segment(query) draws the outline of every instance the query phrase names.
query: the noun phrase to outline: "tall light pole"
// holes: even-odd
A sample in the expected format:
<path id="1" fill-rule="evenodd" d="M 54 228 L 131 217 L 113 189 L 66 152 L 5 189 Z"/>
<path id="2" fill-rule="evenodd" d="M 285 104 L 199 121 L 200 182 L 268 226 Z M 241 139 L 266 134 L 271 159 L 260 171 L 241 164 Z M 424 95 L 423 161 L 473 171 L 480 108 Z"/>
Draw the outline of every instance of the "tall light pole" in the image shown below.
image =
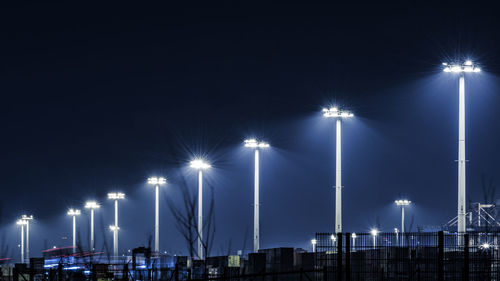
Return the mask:
<path id="1" fill-rule="evenodd" d="M 31 214 L 30 216 L 26 215 L 22 215 L 21 220 L 25 221 L 26 223 L 26 250 L 25 248 L 26 254 L 26 259 L 29 263 L 30 256 L 29 249 L 30 251 L 29 235 L 30 231 L 30 221 L 33 220 L 33 216 Z"/>
<path id="2" fill-rule="evenodd" d="M 443 69 L 444 72 L 459 74 L 459 123 L 458 146 L 458 209 L 457 222 L 458 242 L 459 246 L 464 246 L 463 235 L 466 231 L 466 189 L 465 142 L 465 73 L 477 73 L 481 71 L 481 69 L 471 61 L 468 60 L 463 63 L 450 63 L 452 64 L 443 63 L 444 68 Z"/>
<path id="3" fill-rule="evenodd" d="M 342 193 L 341 170 L 341 120 L 344 118 L 350 118 L 354 116 L 351 112 L 340 110 L 336 107 L 329 108 L 323 108 L 323 116 L 326 118 L 336 118 L 336 197 L 335 201 L 336 206 L 335 213 L 335 233 L 339 233 L 342 232 Z"/>
<path id="4" fill-rule="evenodd" d="M 259 225 L 260 221 L 259 214 L 259 158 L 259 149 L 266 148 L 270 147 L 269 143 L 262 141 L 258 141 L 255 139 L 248 139 L 244 141 L 244 146 L 249 148 L 253 148 L 255 150 L 254 175 L 254 252 L 258 252 L 260 248 L 260 234 Z"/>
<path id="5" fill-rule="evenodd" d="M 159 254 L 159 186 L 166 183 L 166 179 L 162 177 L 151 177 L 149 178 L 148 179 L 148 184 L 151 184 L 155 186 L 155 246 L 154 251 Z"/>
<path id="6" fill-rule="evenodd" d="M 124 193 L 116 192 L 111 192 L 113 193 L 108 193 L 108 199 L 113 200 L 114 200 L 114 206 L 115 212 L 114 216 L 115 218 L 114 223 L 115 224 L 110 226 L 110 228 L 113 232 L 113 252 L 115 259 L 118 255 L 118 232 L 119 228 L 118 221 L 118 200 L 124 199 L 125 198 L 125 194 Z"/>
<path id="7" fill-rule="evenodd" d="M 76 252 L 76 216 L 79 216 L 81 213 L 81 211 L 77 209 L 69 209 L 67 213 L 68 216 L 72 216 L 72 230 L 73 242 L 72 240 L 73 254 L 77 253 Z"/>
<path id="8" fill-rule="evenodd" d="M 379 233 L 380 232 L 376 229 L 372 229 L 370 232 L 373 238 L 373 249 L 377 248 L 376 247 L 376 238 Z"/>
<path id="9" fill-rule="evenodd" d="M 317 239 L 312 239 L 311 242 L 312 246 L 312 250 L 315 254 L 316 251 Z"/>
<path id="10" fill-rule="evenodd" d="M 404 210 L 405 206 L 407 206 L 411 204 L 411 201 L 405 199 L 403 200 L 395 200 L 395 204 L 398 206 L 401 206 L 401 233 L 404 234 L 405 230 L 405 225 L 404 221 L 405 217 L 405 213 Z"/>
<path id="11" fill-rule="evenodd" d="M 21 263 L 23 263 L 25 262 L 24 255 L 24 227 L 27 223 L 27 222 L 21 219 L 20 219 L 16 221 L 16 224 L 21 226 Z"/>
<path id="12" fill-rule="evenodd" d="M 335 234 L 332 234 L 330 238 L 332 242 L 332 244 L 335 248 L 336 244 L 337 239 Z"/>
<path id="13" fill-rule="evenodd" d="M 197 227 L 198 237 L 198 256 L 200 259 L 204 259 L 203 242 L 203 194 L 202 175 L 202 171 L 211 167 L 212 166 L 201 159 L 195 159 L 190 162 L 190 167 L 198 170 L 198 223 Z"/>
<path id="14" fill-rule="evenodd" d="M 90 221 L 90 225 L 91 229 L 90 234 L 90 251 L 93 252 L 95 251 L 94 229 L 94 210 L 100 208 L 100 205 L 95 201 L 88 201 L 87 203 L 86 201 L 85 207 L 86 209 L 90 209 L 91 214 Z"/>

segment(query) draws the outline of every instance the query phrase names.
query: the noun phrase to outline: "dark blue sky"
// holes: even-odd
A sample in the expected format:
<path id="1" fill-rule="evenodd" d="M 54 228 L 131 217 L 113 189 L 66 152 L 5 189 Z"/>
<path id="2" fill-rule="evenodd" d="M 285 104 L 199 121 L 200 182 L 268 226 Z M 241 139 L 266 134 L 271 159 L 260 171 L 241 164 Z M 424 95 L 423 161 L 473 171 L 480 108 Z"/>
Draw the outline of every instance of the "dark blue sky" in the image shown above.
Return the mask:
<path id="1" fill-rule="evenodd" d="M 186 250 L 166 204 L 166 197 L 179 202 L 180 177 L 185 177 L 192 190 L 196 190 L 196 176 L 185 167 L 193 155 L 206 155 L 214 167 L 207 175 L 208 185 L 214 188 L 217 227 L 213 253 L 241 250 L 248 230 L 247 250 L 251 248 L 253 185 L 253 154 L 241 148 L 241 141 L 250 135 L 267 139 L 274 148 L 262 153 L 261 198 L 261 247 L 287 246 L 306 247 L 315 232 L 332 231 L 334 218 L 334 122 L 320 118 L 322 105 L 337 104 L 352 109 L 357 117 L 343 124 L 344 224 L 347 231 L 363 232 L 377 225 L 387 232 L 399 225 L 399 212 L 392 201 L 405 196 L 414 202 L 407 216 L 413 228 L 443 224 L 456 215 L 458 79 L 440 71 L 441 61 L 469 58 L 480 62 L 485 72 L 467 79 L 467 194 L 471 202 L 484 201 L 480 178 L 484 175 L 498 185 L 500 134 L 498 128 L 500 98 L 498 18 L 495 9 L 486 6 L 458 5 L 455 1 L 449 5 L 350 6 L 248 5 L 244 4 L 171 6 L 105 6 L 85 7 L 56 4 L 40 4 L 1 8 L 0 27 L 0 121 L 2 132 L 0 142 L 1 234 L 15 257 L 18 231 L 14 220 L 24 212 L 35 215 L 31 252 L 38 253 L 44 246 L 71 244 L 60 238 L 70 234 L 70 219 L 64 215 L 68 207 L 81 207 L 86 199 L 96 199 L 104 205 L 98 214 L 97 245 L 111 241 L 111 233 L 100 228 L 112 222 L 112 205 L 104 198 L 108 191 L 121 190 L 129 199 L 121 203 L 121 248 L 126 249 L 144 244 L 153 230 L 153 190 L 145 184 L 148 175 L 165 175 L 170 181 L 162 191 L 161 248 L 179 254 Z M 87 237 L 87 213 L 79 218 L 81 237 Z"/>

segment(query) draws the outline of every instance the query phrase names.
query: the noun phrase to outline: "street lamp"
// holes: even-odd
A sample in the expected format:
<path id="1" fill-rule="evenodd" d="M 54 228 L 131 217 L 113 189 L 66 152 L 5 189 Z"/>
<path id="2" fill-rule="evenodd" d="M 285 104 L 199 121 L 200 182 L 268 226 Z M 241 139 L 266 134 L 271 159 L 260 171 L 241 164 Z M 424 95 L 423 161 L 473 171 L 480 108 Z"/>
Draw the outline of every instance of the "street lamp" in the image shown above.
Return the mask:
<path id="1" fill-rule="evenodd" d="M 201 159 L 195 159 L 190 162 L 190 167 L 198 170 L 198 230 L 197 228 L 198 234 L 198 255 L 200 259 L 204 259 L 203 242 L 203 208 L 202 199 L 203 194 L 202 175 L 202 171 L 211 167 L 211 165 L 205 162 Z"/>
<path id="2" fill-rule="evenodd" d="M 316 239 L 312 239 L 311 242 L 312 246 L 312 250 L 315 254 L 316 250 L 317 241 Z"/>
<path id="3" fill-rule="evenodd" d="M 396 237 L 396 245 L 399 245 L 399 232 L 398 228 L 394 228 L 394 230 Z"/>
<path id="4" fill-rule="evenodd" d="M 372 229 L 370 232 L 373 237 L 373 249 L 377 248 L 376 247 L 376 238 L 379 233 L 380 232 L 376 229 Z"/>
<path id="5" fill-rule="evenodd" d="M 411 201 L 405 199 L 403 200 L 395 200 L 395 204 L 398 206 L 401 206 L 402 213 L 401 226 L 401 232 L 403 235 L 405 231 L 405 227 L 404 220 L 405 216 L 404 207 L 410 205 L 411 203 Z"/>
<path id="6" fill-rule="evenodd" d="M 355 247 L 355 241 L 357 237 L 356 233 L 352 233 L 351 236 L 353 241 L 352 242 L 352 246 L 354 252 L 356 248 Z"/>
<path id="7" fill-rule="evenodd" d="M 29 235 L 30 231 L 30 221 L 33 220 L 33 216 L 31 214 L 30 216 L 26 215 L 22 215 L 21 220 L 25 221 L 26 223 L 26 259 L 29 263 L 30 256 L 29 252 L 30 250 Z"/>
<path id="8" fill-rule="evenodd" d="M 332 107 L 330 108 L 323 108 L 323 116 L 326 118 L 336 118 L 336 194 L 335 227 L 335 233 L 338 233 L 342 232 L 342 198 L 341 165 L 341 118 L 350 118 L 354 116 L 352 113 L 348 111 L 340 110 L 336 107 Z"/>
<path id="9" fill-rule="evenodd" d="M 76 216 L 79 216 L 81 213 L 81 211 L 77 209 L 69 209 L 67 213 L 68 216 L 72 216 L 72 231 L 73 239 L 72 243 L 73 249 L 73 254 L 77 253 L 76 252 Z"/>
<path id="10" fill-rule="evenodd" d="M 115 259 L 118 255 L 118 232 L 119 228 L 118 223 L 118 200 L 124 199 L 125 198 L 125 194 L 124 193 L 116 192 L 111 192 L 113 193 L 108 193 L 108 199 L 113 200 L 114 200 L 115 216 L 115 220 L 114 225 L 111 225 L 110 228 L 113 232 L 113 252 Z"/>
<path id="11" fill-rule="evenodd" d="M 93 252 L 94 252 L 95 248 L 94 231 L 94 210 L 100 208 L 100 205 L 95 201 L 87 201 L 85 205 L 86 210 L 87 209 L 90 209 L 91 214 L 90 223 L 91 230 L 90 233 L 90 251 Z"/>
<path id="12" fill-rule="evenodd" d="M 155 247 L 154 249 L 156 253 L 159 253 L 159 186 L 164 184 L 166 183 L 166 179 L 162 177 L 152 177 L 148 178 L 148 184 L 151 184 L 155 186 Z"/>
<path id="13" fill-rule="evenodd" d="M 27 225 L 27 221 L 25 221 L 21 219 L 20 219 L 16 221 L 16 224 L 21 226 L 21 263 L 23 263 L 25 262 L 24 255 L 24 226 Z"/>
<path id="14" fill-rule="evenodd" d="M 443 71 L 449 73 L 454 73 L 459 74 L 459 114 L 458 157 L 458 209 L 457 222 L 458 242 L 459 246 L 463 246 L 464 242 L 463 235 L 466 231 L 466 186 L 465 145 L 465 73 L 479 73 L 481 70 L 476 64 L 469 60 L 468 60 L 463 63 L 443 63 Z"/>
<path id="15" fill-rule="evenodd" d="M 337 239 L 335 235 L 335 234 L 332 234 L 330 238 L 332 242 L 332 244 L 335 248 Z"/>
<path id="16" fill-rule="evenodd" d="M 254 252 L 258 252 L 260 245 L 259 220 L 259 149 L 266 148 L 270 147 L 269 143 L 263 141 L 259 141 L 255 139 L 248 139 L 244 141 L 244 146 L 255 150 L 254 171 L 254 230 Z"/>

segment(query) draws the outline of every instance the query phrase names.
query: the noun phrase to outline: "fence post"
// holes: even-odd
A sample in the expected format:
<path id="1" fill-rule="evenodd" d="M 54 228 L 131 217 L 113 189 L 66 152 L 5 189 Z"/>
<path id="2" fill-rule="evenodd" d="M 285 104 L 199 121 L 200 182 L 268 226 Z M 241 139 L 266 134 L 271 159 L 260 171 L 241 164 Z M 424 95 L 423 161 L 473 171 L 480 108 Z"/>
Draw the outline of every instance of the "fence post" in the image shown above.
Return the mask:
<path id="1" fill-rule="evenodd" d="M 343 254 L 343 241 L 342 236 L 343 236 L 341 232 L 340 232 L 338 233 L 337 234 L 337 268 L 338 280 L 342 281 L 340 280 L 342 280 L 343 271 L 342 273 L 343 265 L 343 260 L 342 262 Z"/>
<path id="2" fill-rule="evenodd" d="M 438 276 L 437 280 L 440 281 L 444 281 L 444 233 L 443 231 L 439 231 L 438 234 L 438 256 L 437 267 L 438 265 L 437 272 Z"/>
<path id="3" fill-rule="evenodd" d="M 350 259 L 351 247 L 350 245 L 351 233 L 346 233 L 345 236 L 345 279 L 346 281 L 350 281 L 351 279 L 351 274 Z"/>
<path id="4" fill-rule="evenodd" d="M 323 281 L 327 281 L 327 266 L 325 266 L 327 265 L 323 266 Z"/>
<path id="5" fill-rule="evenodd" d="M 468 281 L 470 280 L 469 273 L 469 236 L 466 232 L 466 234 L 464 234 L 464 258 L 463 279 L 464 281 Z"/>

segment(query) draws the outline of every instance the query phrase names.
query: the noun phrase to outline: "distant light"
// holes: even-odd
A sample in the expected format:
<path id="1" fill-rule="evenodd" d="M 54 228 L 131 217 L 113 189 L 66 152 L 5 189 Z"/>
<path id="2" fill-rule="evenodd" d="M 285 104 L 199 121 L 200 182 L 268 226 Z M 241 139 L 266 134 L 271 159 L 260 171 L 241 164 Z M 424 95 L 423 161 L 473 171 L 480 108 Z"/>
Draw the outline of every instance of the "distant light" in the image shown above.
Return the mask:
<path id="1" fill-rule="evenodd" d="M 375 229 L 372 229 L 370 232 L 372 236 L 377 236 L 379 234 L 379 230 Z"/>
<path id="2" fill-rule="evenodd" d="M 27 223 L 27 221 L 20 219 L 16 221 L 16 224 L 19 225 L 26 225 Z"/>
<path id="3" fill-rule="evenodd" d="M 399 206 L 406 206 L 411 204 L 411 201 L 405 199 L 403 200 L 395 200 L 395 204 Z"/>
<path id="4" fill-rule="evenodd" d="M 54 249 L 58 248 L 54 245 L 53 248 Z"/>
<path id="5" fill-rule="evenodd" d="M 264 141 L 259 141 L 255 139 L 251 138 L 253 139 L 248 139 L 244 140 L 244 145 L 245 147 L 256 148 L 266 148 L 270 147 L 269 143 L 268 143 Z"/>
<path id="6" fill-rule="evenodd" d="M 445 62 L 442 63 L 443 66 L 447 66 L 449 64 Z"/>
<path id="7" fill-rule="evenodd" d="M 114 225 L 110 225 L 109 227 L 111 231 L 116 231 L 120 229 L 119 227 Z"/>
<path id="8" fill-rule="evenodd" d="M 166 179 L 163 177 L 151 177 L 149 178 L 148 179 L 148 184 L 152 184 L 157 185 L 165 184 L 166 183 Z"/>
<path id="9" fill-rule="evenodd" d="M 195 159 L 190 162 L 190 166 L 191 168 L 200 169 L 207 169 L 211 167 L 211 165 L 201 159 Z"/>
<path id="10" fill-rule="evenodd" d="M 490 248 L 490 244 L 488 243 L 484 243 L 480 246 L 484 249 L 489 249 Z"/>
<path id="11" fill-rule="evenodd" d="M 312 239 L 311 242 L 312 245 L 316 245 L 317 244 L 317 240 L 316 239 Z"/>
<path id="12" fill-rule="evenodd" d="M 343 110 L 340 110 L 336 107 L 332 107 L 328 109 L 326 108 L 325 108 L 321 111 L 323 111 L 323 116 L 327 118 L 349 118 L 354 116 L 351 112 Z"/>
<path id="13" fill-rule="evenodd" d="M 90 209 L 96 209 L 100 208 L 100 205 L 95 201 L 88 201 L 87 203 L 86 201 L 85 208 Z"/>
<path id="14" fill-rule="evenodd" d="M 473 65 L 472 64 L 472 61 L 468 60 L 464 62 L 464 65 L 469 66 Z"/>
<path id="15" fill-rule="evenodd" d="M 399 232 L 398 228 L 394 228 L 394 232 L 397 234 Z"/>
<path id="16" fill-rule="evenodd" d="M 81 211 L 78 209 L 72 209 L 72 208 L 68 210 L 67 215 L 72 216 L 76 216 L 81 214 Z"/>
<path id="17" fill-rule="evenodd" d="M 476 73 L 481 71 L 482 70 L 478 67 L 475 67 L 474 69 L 474 73 L 475 71 Z"/>
<path id="18" fill-rule="evenodd" d="M 29 220 L 33 220 L 33 215 L 27 216 L 29 215 L 22 215 L 21 219 L 26 221 Z"/>
<path id="19" fill-rule="evenodd" d="M 331 236 L 331 240 L 334 241 L 336 241 L 336 237 L 333 233 Z"/>
<path id="20" fill-rule="evenodd" d="M 116 192 L 111 192 L 113 193 L 108 193 L 108 199 L 118 200 L 119 199 L 123 199 L 125 198 L 125 194 L 124 193 Z"/>
<path id="21" fill-rule="evenodd" d="M 357 237 L 356 233 L 352 233 L 351 236 L 351 237 L 355 239 Z"/>

